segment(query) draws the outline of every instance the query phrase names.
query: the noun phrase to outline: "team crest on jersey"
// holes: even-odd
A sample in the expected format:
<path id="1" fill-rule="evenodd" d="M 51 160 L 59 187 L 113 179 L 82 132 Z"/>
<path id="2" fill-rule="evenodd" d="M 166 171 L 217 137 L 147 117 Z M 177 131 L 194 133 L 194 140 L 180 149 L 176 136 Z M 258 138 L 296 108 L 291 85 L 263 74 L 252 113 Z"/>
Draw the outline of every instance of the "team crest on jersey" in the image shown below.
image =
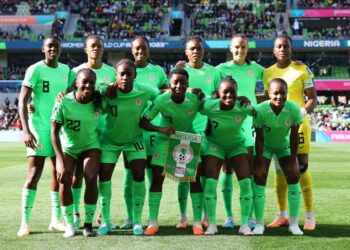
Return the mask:
<path id="1" fill-rule="evenodd" d="M 138 106 L 141 106 L 142 102 L 140 99 L 136 99 L 135 103 L 137 107 Z"/>
<path id="2" fill-rule="evenodd" d="M 242 122 L 242 117 L 240 116 L 236 116 L 235 119 L 236 123 L 238 123 Z"/>
<path id="3" fill-rule="evenodd" d="M 105 79 L 105 83 L 108 83 L 106 84 L 110 83 L 110 80 L 108 76 L 106 76 Z"/>
<path id="4" fill-rule="evenodd" d="M 251 70 L 249 70 L 248 73 L 249 76 L 253 76 L 254 74 L 255 73 Z"/>
<path id="5" fill-rule="evenodd" d="M 217 147 L 215 146 L 211 146 L 210 149 L 212 151 L 216 151 L 217 149 Z"/>
<path id="6" fill-rule="evenodd" d="M 286 126 L 290 126 L 291 125 L 291 121 L 290 120 L 286 120 L 285 123 Z"/>
<path id="7" fill-rule="evenodd" d="M 68 80 L 68 76 L 66 74 L 64 77 L 64 81 L 67 82 Z"/>
<path id="8" fill-rule="evenodd" d="M 190 116 L 192 116 L 194 114 L 194 110 L 193 109 L 189 109 L 188 114 Z"/>
<path id="9" fill-rule="evenodd" d="M 211 77 L 207 77 L 207 79 L 206 80 L 209 85 L 212 81 L 212 78 Z"/>
<path id="10" fill-rule="evenodd" d="M 153 155 L 153 159 L 157 160 L 159 157 L 159 153 L 154 153 Z"/>
<path id="11" fill-rule="evenodd" d="M 155 76 L 153 75 L 149 75 L 149 77 L 148 77 L 150 81 L 154 81 L 155 80 Z"/>
<path id="12" fill-rule="evenodd" d="M 95 120 L 98 119 L 100 114 L 98 112 L 94 112 L 94 118 Z"/>

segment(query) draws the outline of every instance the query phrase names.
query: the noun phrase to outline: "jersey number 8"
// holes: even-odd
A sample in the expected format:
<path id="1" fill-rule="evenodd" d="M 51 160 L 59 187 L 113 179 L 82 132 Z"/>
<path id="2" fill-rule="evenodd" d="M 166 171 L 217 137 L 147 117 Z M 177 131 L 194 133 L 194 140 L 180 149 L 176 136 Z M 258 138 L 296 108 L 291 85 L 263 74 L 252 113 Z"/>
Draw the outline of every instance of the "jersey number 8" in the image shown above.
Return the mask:
<path id="1" fill-rule="evenodd" d="M 44 92 L 48 93 L 49 91 L 49 81 L 43 81 L 43 92 Z"/>

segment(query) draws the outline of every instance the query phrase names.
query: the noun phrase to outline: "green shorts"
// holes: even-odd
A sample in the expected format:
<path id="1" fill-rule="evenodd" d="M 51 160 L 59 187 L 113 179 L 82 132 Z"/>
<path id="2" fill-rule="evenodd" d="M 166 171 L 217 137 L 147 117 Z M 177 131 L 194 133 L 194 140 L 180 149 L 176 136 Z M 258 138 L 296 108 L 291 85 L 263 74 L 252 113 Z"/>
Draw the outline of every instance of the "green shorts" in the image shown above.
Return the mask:
<path id="1" fill-rule="evenodd" d="M 254 147 L 255 145 L 255 130 L 253 127 L 253 122 L 252 117 L 247 117 L 243 123 L 242 126 L 243 131 L 245 139 L 245 144 L 243 144 L 247 147 Z"/>
<path id="2" fill-rule="evenodd" d="M 164 167 L 166 164 L 168 151 L 169 145 L 169 139 L 167 138 L 161 137 L 157 137 L 156 140 L 155 145 L 153 149 L 153 152 L 151 164 L 153 166 L 159 166 Z"/>
<path id="3" fill-rule="evenodd" d="M 152 132 L 144 131 L 143 134 L 143 138 L 145 143 L 147 156 L 152 156 L 153 154 L 153 150 L 155 143 L 157 132 Z"/>
<path id="4" fill-rule="evenodd" d="M 106 116 L 108 115 L 104 114 L 102 116 L 101 114 L 98 120 L 97 127 L 97 131 L 99 137 L 102 133 L 103 128 L 106 126 Z"/>
<path id="5" fill-rule="evenodd" d="M 222 159 L 222 160 L 229 159 L 240 154 L 248 154 L 247 148 L 244 144 L 244 142 L 235 146 L 228 148 L 223 147 L 209 140 L 205 139 L 203 143 L 202 150 L 202 155 L 207 156 L 207 155 L 211 155 L 216 157 Z"/>
<path id="6" fill-rule="evenodd" d="M 264 146 L 263 156 L 268 159 L 271 160 L 274 153 L 276 155 L 278 159 L 281 158 L 286 157 L 291 155 L 290 149 L 289 146 L 284 147 L 276 149 L 271 148 Z"/>
<path id="7" fill-rule="evenodd" d="M 64 148 L 63 146 L 63 151 L 71 156 L 76 159 L 78 159 L 82 153 L 83 153 L 91 149 L 99 149 L 100 151 L 100 145 L 98 141 L 95 142 L 91 144 L 86 147 L 78 149 L 74 148 Z"/>
<path id="8" fill-rule="evenodd" d="M 116 163 L 118 160 L 121 153 L 124 152 L 125 155 L 128 161 L 129 162 L 130 162 L 137 159 L 147 159 L 146 151 L 143 139 L 134 142 L 121 145 L 117 145 L 107 144 L 101 146 L 102 155 L 101 158 L 101 163 Z"/>
<path id="9" fill-rule="evenodd" d="M 36 140 L 36 145 L 37 149 L 32 149 L 27 147 L 27 157 L 32 156 L 55 157 L 54 156 L 56 155 L 52 145 L 51 136 L 50 131 L 31 131 L 34 136 Z"/>

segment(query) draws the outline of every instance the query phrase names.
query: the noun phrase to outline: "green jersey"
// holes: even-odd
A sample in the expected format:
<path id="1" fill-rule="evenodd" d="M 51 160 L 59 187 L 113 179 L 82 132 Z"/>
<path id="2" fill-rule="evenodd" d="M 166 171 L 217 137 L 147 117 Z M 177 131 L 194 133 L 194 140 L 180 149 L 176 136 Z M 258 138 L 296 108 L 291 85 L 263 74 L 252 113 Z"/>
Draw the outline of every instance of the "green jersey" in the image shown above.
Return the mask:
<path id="1" fill-rule="evenodd" d="M 143 86 L 147 86 L 159 89 L 163 87 L 168 85 L 168 82 L 167 77 L 164 71 L 160 66 L 149 63 L 146 67 L 140 68 L 136 68 L 136 74 L 137 72 L 136 78 L 134 84 Z"/>
<path id="2" fill-rule="evenodd" d="M 75 92 L 71 92 L 64 97 L 60 102 L 56 102 L 51 118 L 52 121 L 62 124 L 60 136 L 62 147 L 64 151 L 68 150 L 72 151 L 84 149 L 98 142 L 97 127 L 98 119 L 101 113 L 102 112 L 95 112 L 92 102 L 87 103 L 83 104 L 77 101 L 75 97 Z"/>
<path id="3" fill-rule="evenodd" d="M 190 92 L 186 92 L 185 100 L 181 103 L 175 103 L 171 98 L 171 92 L 169 91 L 160 95 L 155 99 L 153 103 L 145 113 L 144 116 L 151 120 L 155 117 L 160 113 L 161 114 L 160 127 L 166 127 L 170 126 L 179 131 L 192 133 L 194 132 L 193 127 L 193 121 L 199 109 L 201 102 L 196 94 Z"/>
<path id="4" fill-rule="evenodd" d="M 208 124 L 206 132 L 206 138 L 223 147 L 228 148 L 233 147 L 244 142 L 245 138 L 242 128 L 242 124 L 248 115 L 252 115 L 253 110 L 253 106 L 246 105 L 241 107 L 239 101 L 236 101 L 234 107 L 230 110 L 224 110 L 220 109 L 220 99 L 210 99 L 212 98 L 206 100 L 201 108 L 200 113 L 204 115 L 208 116 Z"/>
<path id="5" fill-rule="evenodd" d="M 147 101 L 151 101 L 158 95 L 158 91 L 153 88 L 151 88 L 144 86 L 135 85 L 130 93 L 122 93 L 119 89 L 116 98 L 106 98 L 106 110 L 107 114 L 106 119 L 106 124 L 104 128 L 102 128 L 102 138 L 101 143 L 105 144 L 120 145 L 133 142 L 142 138 L 142 130 L 139 126 L 139 122 L 142 114 L 147 105 Z"/>
<path id="6" fill-rule="evenodd" d="M 96 87 L 95 85 L 96 90 L 98 90 L 100 85 L 103 84 L 107 84 L 114 83 L 116 79 L 115 78 L 115 69 L 112 67 L 106 64 L 102 63 L 102 67 L 98 69 L 90 69 L 93 70 L 95 72 L 96 76 Z M 87 68 L 87 63 L 84 63 L 72 69 L 72 72 L 69 78 L 69 84 L 72 84 L 76 77 L 78 71 L 82 69 Z"/>
<path id="7" fill-rule="evenodd" d="M 237 91 L 239 96 L 246 96 L 251 101 L 253 105 L 257 104 L 255 93 L 256 83 L 258 80 L 262 80 L 264 69 L 262 66 L 253 61 L 249 64 L 246 63 L 242 65 L 235 64 L 231 61 L 222 63 L 216 67 L 219 71 L 222 78 L 228 76 L 232 76 L 237 83 Z"/>
<path id="8" fill-rule="evenodd" d="M 217 90 L 220 80 L 220 74 L 216 68 L 206 63 L 204 63 L 202 68 L 198 69 L 192 67 L 188 64 L 186 64 L 185 69 L 189 75 L 189 87 L 194 88 L 199 88 L 203 91 L 206 96 L 212 96 L 213 91 Z M 195 118 L 193 126 L 196 133 L 202 133 L 206 126 L 207 118 L 198 113 L 196 118 Z"/>
<path id="9" fill-rule="evenodd" d="M 164 87 L 164 86 L 168 86 L 168 80 L 166 75 L 164 71 L 160 66 L 149 63 L 146 67 L 142 68 L 136 68 L 136 72 L 137 72 L 136 78 L 134 84 L 137 84 L 141 86 L 145 86 L 152 87 L 158 89 L 160 89 Z M 159 124 L 160 119 L 160 115 L 154 119 L 155 124 Z"/>
<path id="10" fill-rule="evenodd" d="M 65 92 L 68 87 L 68 81 L 70 70 L 68 66 L 59 62 L 56 68 L 49 67 L 45 64 L 43 60 L 37 63 L 30 66 L 27 70 L 23 81 L 22 86 L 28 87 L 32 89 L 32 101 L 35 108 L 35 112 L 29 114 L 29 125 L 31 130 L 36 131 L 50 131 L 51 126 L 50 119 L 55 100 L 59 92 Z"/>
<path id="11" fill-rule="evenodd" d="M 264 132 L 264 146 L 274 149 L 289 147 L 290 141 L 290 130 L 292 126 L 297 126 L 301 124 L 303 119 L 300 111 L 300 107 L 296 104 L 287 100 L 281 112 L 277 116 L 273 111 L 270 105 L 270 100 L 260 103 L 256 108 L 256 116 L 254 119 L 254 127 L 263 128 Z"/>

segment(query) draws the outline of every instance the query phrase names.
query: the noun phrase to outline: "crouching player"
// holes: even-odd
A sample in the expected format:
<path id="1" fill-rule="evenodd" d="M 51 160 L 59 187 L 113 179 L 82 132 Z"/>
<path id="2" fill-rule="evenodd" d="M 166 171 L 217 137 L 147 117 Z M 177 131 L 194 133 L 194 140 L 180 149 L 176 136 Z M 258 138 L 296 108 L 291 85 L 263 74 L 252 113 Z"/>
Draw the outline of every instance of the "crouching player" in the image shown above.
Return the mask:
<path id="1" fill-rule="evenodd" d="M 239 233 L 245 235 L 253 235 L 252 231 L 248 226 L 248 219 L 253 203 L 253 195 L 251 181 L 251 171 L 248 160 L 248 148 L 244 145 L 245 141 L 242 126 L 247 116 L 253 113 L 253 110 L 249 104 L 249 100 L 245 98 L 245 102 L 240 103 L 237 97 L 237 82 L 231 77 L 225 77 L 220 82 L 218 90 L 219 99 L 210 99 L 206 100 L 200 112 L 204 115 L 208 116 L 208 124 L 206 132 L 206 138 L 203 145 L 203 153 L 205 157 L 204 165 L 206 177 L 206 183 L 204 193 L 204 199 L 209 221 L 209 226 L 204 234 L 211 235 L 217 233 L 216 218 L 216 205 L 217 197 L 216 190 L 221 167 L 226 158 L 233 167 L 237 176 L 240 188 L 241 224 Z"/>
<path id="2" fill-rule="evenodd" d="M 66 224 L 66 230 L 63 237 L 72 237 L 76 234 L 73 222 L 73 196 L 71 186 L 77 160 L 83 161 L 83 175 L 86 183 L 86 187 L 84 199 L 85 203 L 85 221 L 83 233 L 84 236 L 93 236 L 92 223 L 96 207 L 98 191 L 97 184 L 97 177 L 99 172 L 100 158 L 100 146 L 97 134 L 97 125 L 99 117 L 102 111 L 102 98 L 100 94 L 95 91 L 96 75 L 91 69 L 83 69 L 78 71 L 75 86 L 77 90 L 68 94 L 59 102 L 57 102 L 52 115 L 52 123 L 51 136 L 56 156 L 56 163 L 57 177 L 60 184 L 59 191 L 63 214 Z"/>
<path id="3" fill-rule="evenodd" d="M 169 136 L 177 131 L 193 133 L 193 121 L 197 114 L 202 101 L 199 95 L 193 93 L 187 90 L 189 76 L 186 70 L 179 68 L 175 68 L 170 74 L 170 85 L 171 91 L 164 93 L 156 98 L 153 103 L 140 121 L 140 126 L 147 131 L 154 131 L 159 132 L 157 136 L 151 164 L 152 164 L 153 178 L 149 194 L 149 225 L 145 232 L 145 235 L 153 235 L 157 233 L 159 229 L 158 218 L 160 203 L 162 195 L 162 188 L 164 180 L 163 172 L 167 157 L 167 152 L 169 141 Z M 190 183 L 190 189 L 193 211 L 193 231 L 194 235 L 203 235 L 203 229 L 201 223 L 201 218 L 203 199 L 202 187 L 200 181 L 200 170 L 197 171 L 196 181 Z M 160 127 L 153 125 L 150 121 L 158 115 L 159 112 L 161 115 Z"/>
<path id="4" fill-rule="evenodd" d="M 290 214 L 290 218 L 289 231 L 294 235 L 304 235 L 298 225 L 298 218 L 300 206 L 301 194 L 299 179 L 299 171 L 297 159 L 298 141 L 298 131 L 299 127 L 302 122 L 302 117 L 300 107 L 292 102 L 286 100 L 288 87 L 286 82 L 280 78 L 276 78 L 270 81 L 268 93 L 270 100 L 264 102 L 257 106 L 256 111 L 257 112 L 254 121 L 254 125 L 256 132 L 256 154 L 254 170 L 254 178 L 255 182 L 254 193 L 254 206 L 256 217 L 256 226 L 253 232 L 257 235 L 262 235 L 264 232 L 264 222 L 263 224 L 265 201 L 265 189 L 267 177 L 272 155 L 276 154 L 288 184 L 288 198 Z"/>

